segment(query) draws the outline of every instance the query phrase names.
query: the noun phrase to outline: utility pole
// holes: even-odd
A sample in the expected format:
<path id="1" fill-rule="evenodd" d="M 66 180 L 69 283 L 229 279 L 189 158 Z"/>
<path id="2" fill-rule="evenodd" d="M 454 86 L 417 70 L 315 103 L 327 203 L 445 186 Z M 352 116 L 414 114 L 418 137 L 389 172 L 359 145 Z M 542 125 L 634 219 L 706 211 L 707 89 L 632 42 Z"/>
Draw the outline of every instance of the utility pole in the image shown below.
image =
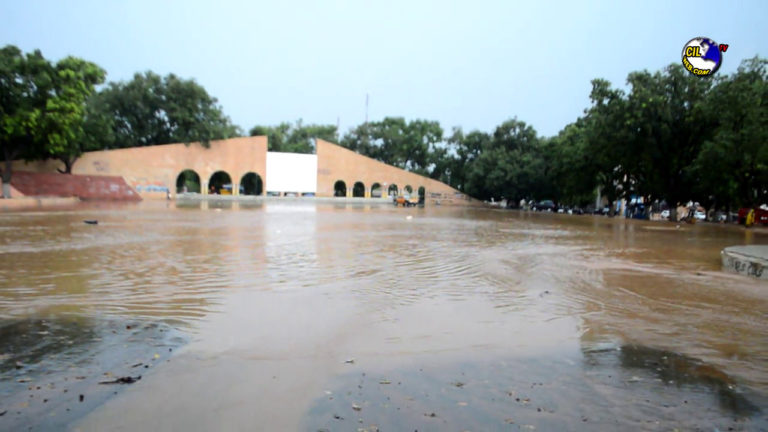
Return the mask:
<path id="1" fill-rule="evenodd" d="M 367 128 L 368 120 L 368 113 L 369 99 L 369 95 L 370 94 L 366 93 L 366 97 L 365 112 L 365 124 Z"/>

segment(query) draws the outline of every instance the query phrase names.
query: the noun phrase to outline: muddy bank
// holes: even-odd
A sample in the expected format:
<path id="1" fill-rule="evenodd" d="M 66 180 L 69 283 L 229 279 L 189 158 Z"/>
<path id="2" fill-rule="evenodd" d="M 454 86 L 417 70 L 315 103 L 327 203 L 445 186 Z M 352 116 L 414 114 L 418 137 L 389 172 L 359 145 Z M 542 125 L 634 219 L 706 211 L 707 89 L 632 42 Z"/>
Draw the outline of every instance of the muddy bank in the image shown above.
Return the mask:
<path id="1" fill-rule="evenodd" d="M 123 390 L 124 386 L 141 382 L 159 365 L 170 360 L 173 351 L 182 345 L 185 340 L 179 332 L 166 324 L 131 320 L 111 320 L 76 317 L 50 317 L 0 321 L 0 428 L 7 430 L 62 430 Z"/>

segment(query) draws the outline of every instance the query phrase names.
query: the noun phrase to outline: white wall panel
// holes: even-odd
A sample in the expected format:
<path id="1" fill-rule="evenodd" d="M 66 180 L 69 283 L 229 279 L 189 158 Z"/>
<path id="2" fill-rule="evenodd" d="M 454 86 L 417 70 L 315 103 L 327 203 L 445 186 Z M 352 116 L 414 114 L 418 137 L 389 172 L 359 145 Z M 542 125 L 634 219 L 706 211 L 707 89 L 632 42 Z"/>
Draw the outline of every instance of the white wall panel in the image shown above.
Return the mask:
<path id="1" fill-rule="evenodd" d="M 266 163 L 266 191 L 283 192 L 295 192 L 302 193 L 309 192 L 316 193 L 317 189 L 317 155 L 309 154 L 283 153 L 279 152 L 267 152 Z"/>

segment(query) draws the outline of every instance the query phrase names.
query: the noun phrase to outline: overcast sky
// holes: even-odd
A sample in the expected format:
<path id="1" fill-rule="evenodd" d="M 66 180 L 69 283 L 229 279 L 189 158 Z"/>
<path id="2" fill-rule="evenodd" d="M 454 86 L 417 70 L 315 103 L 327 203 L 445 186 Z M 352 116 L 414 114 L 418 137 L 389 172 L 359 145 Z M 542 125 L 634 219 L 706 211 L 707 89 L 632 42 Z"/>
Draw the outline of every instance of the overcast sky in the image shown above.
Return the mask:
<path id="1" fill-rule="evenodd" d="M 109 80 L 128 80 L 137 71 L 151 70 L 164 75 L 170 73 L 194 79 L 220 100 L 226 114 L 246 131 L 255 124 L 270 125 L 302 118 L 305 123 L 341 124 L 341 133 L 364 121 L 366 93 L 370 95 L 369 120 L 378 120 L 386 116 L 438 120 L 447 132 L 454 126 L 491 132 L 499 123 L 514 116 L 534 126 L 541 135 L 552 135 L 577 118 L 589 104 L 590 79 L 601 77 L 623 86 L 628 72 L 643 69 L 655 71 L 671 63 L 680 63 L 682 46 L 694 36 L 705 36 L 730 45 L 719 73 L 732 73 L 742 59 L 758 55 L 768 58 L 768 1 L 668 1 L 606 2 L 436 1 L 202 1 L 118 0 L 78 1 L 0 0 L 0 44 L 15 44 L 26 52 L 39 48 L 49 60 L 74 55 L 95 62 L 107 70 Z"/>

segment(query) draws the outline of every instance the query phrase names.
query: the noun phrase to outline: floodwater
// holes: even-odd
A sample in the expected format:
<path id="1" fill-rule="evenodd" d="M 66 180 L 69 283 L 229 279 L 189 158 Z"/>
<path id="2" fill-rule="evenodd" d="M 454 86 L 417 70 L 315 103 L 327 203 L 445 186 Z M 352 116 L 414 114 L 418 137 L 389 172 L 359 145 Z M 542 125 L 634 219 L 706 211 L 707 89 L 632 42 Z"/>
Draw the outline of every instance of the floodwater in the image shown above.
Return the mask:
<path id="1" fill-rule="evenodd" d="M 720 249 L 735 244 L 768 244 L 768 231 L 709 224 L 693 225 L 483 209 L 421 208 L 269 201 L 263 202 L 92 204 L 68 210 L 0 214 L 0 429 L 7 430 L 329 430 L 768 430 L 768 283 L 721 271 Z M 98 219 L 98 225 L 83 224 L 86 219 Z"/>

